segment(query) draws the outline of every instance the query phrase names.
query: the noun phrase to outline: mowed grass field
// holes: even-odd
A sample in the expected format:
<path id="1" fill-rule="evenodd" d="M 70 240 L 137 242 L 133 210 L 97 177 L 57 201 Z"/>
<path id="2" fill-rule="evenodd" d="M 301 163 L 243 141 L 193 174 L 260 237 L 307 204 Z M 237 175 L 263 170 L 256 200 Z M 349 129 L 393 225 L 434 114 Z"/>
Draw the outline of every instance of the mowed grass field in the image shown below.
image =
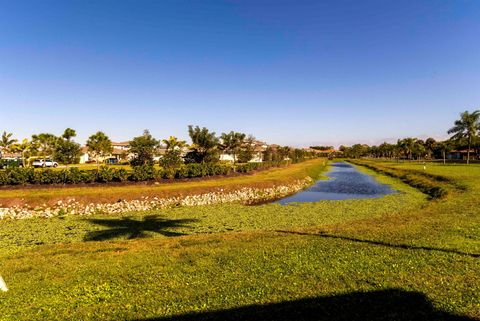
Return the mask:
<path id="1" fill-rule="evenodd" d="M 480 319 L 480 165 L 428 165 L 426 172 L 448 178 L 442 185 L 449 193 L 443 198 L 435 200 L 397 179 L 377 174 L 370 169 L 360 168 L 384 183 L 390 184 L 399 192 L 379 199 L 331 201 L 283 206 L 272 204 L 257 206 L 230 205 L 176 208 L 154 212 L 129 213 L 113 216 L 78 217 L 0 221 L 0 271 L 10 288 L 10 292 L 0 293 L 0 320 L 476 320 Z M 323 171 L 323 163 L 313 163 L 228 179 L 251 179 L 252 183 L 279 180 Z M 418 164 L 381 163 L 388 168 L 417 171 L 424 169 Z M 211 185 L 214 180 L 197 183 Z"/>

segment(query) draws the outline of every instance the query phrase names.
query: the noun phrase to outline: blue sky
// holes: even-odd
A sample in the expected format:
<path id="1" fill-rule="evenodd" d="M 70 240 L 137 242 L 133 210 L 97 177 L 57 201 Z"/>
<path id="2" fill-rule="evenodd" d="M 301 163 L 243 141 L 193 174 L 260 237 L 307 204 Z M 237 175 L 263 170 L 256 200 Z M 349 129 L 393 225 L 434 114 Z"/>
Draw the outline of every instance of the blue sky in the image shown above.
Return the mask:
<path id="1" fill-rule="evenodd" d="M 443 136 L 461 111 L 480 108 L 480 1 L 260 1 L 182 1 L 96 1 L 0 0 L 0 130 L 12 131 L 18 139 L 42 132 L 61 133 L 66 126 L 76 129 L 80 143 L 97 130 L 103 130 L 115 141 L 127 140 L 148 128 L 158 139 L 173 135 L 187 139 L 187 124 L 206 126 L 218 133 L 233 130 L 254 134 L 258 138 L 269 142 L 292 145 L 374 143 L 406 136 Z"/>

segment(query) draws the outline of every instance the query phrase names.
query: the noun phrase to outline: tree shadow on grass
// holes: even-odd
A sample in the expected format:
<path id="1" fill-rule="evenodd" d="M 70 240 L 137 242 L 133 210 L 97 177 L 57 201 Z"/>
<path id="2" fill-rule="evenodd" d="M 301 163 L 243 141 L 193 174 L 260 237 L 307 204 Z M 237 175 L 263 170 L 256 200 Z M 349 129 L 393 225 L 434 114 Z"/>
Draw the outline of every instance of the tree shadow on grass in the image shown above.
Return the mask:
<path id="1" fill-rule="evenodd" d="M 323 232 L 317 233 L 307 233 L 303 232 L 289 231 L 278 230 L 275 232 L 284 233 L 301 235 L 310 236 L 316 236 L 325 238 L 329 238 L 338 239 L 356 242 L 389 247 L 405 249 L 413 250 L 417 250 L 436 251 L 461 255 L 468 256 L 475 258 L 479 258 L 480 254 L 474 253 L 468 253 L 460 251 L 453 249 L 447 249 L 431 247 L 423 246 L 418 246 L 403 244 L 397 244 L 380 241 L 369 240 L 361 239 L 345 236 L 329 234 Z"/>
<path id="2" fill-rule="evenodd" d="M 159 321 L 183 321 L 204 320 L 221 321 L 238 320 L 261 321 L 273 320 L 306 321 L 384 321 L 390 320 L 403 321 L 419 320 L 426 321 L 473 321 L 474 319 L 444 312 L 436 309 L 423 293 L 406 291 L 398 289 L 389 289 L 380 291 L 366 292 L 355 292 L 339 295 L 311 298 L 261 305 L 251 305 L 237 308 L 208 312 L 190 313 L 169 317 L 150 318 L 142 320 Z"/>
<path id="3" fill-rule="evenodd" d="M 112 219 L 92 219 L 87 221 L 102 226 L 109 227 L 109 229 L 94 231 L 88 233 L 84 240 L 87 241 L 102 241 L 120 237 L 124 237 L 128 239 L 143 238 L 148 236 L 147 232 L 152 232 L 171 237 L 176 236 L 187 235 L 184 233 L 176 232 L 171 230 L 177 228 L 184 228 L 189 227 L 188 224 L 197 221 L 193 219 L 182 219 L 170 220 L 158 217 L 157 215 L 149 215 L 140 220 L 130 218 Z"/>

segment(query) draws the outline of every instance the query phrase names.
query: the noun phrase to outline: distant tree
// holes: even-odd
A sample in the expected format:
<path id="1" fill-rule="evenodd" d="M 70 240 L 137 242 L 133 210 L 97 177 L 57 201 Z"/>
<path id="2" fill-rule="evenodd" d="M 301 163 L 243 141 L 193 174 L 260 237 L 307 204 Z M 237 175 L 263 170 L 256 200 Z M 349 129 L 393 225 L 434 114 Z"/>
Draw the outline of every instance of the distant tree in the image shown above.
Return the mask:
<path id="1" fill-rule="evenodd" d="M 103 157 L 109 154 L 113 151 L 112 143 L 108 136 L 99 130 L 98 132 L 88 138 L 86 145 L 88 149 L 94 156 L 96 160 L 97 168 L 97 172 L 99 169 L 99 157 Z"/>
<path id="2" fill-rule="evenodd" d="M 369 151 L 370 147 L 368 145 L 364 144 L 356 144 L 352 145 L 349 151 L 349 153 L 350 157 L 357 158 L 363 157 L 367 155 Z"/>
<path id="3" fill-rule="evenodd" d="M 246 163 L 253 159 L 253 158 L 255 154 L 256 143 L 256 139 L 253 135 L 249 135 L 248 137 L 244 139 L 242 144 L 241 145 L 238 149 L 238 161 L 242 163 Z"/>
<path id="4" fill-rule="evenodd" d="M 467 164 L 469 164 L 470 158 L 470 151 L 472 143 L 477 136 L 480 129 L 480 110 L 473 111 L 475 112 L 470 113 L 466 111 L 460 114 L 460 119 L 456 120 L 453 127 L 448 130 L 448 134 L 455 134 L 450 138 L 458 141 L 464 138 L 468 141 L 467 160 Z"/>
<path id="5" fill-rule="evenodd" d="M 390 144 L 386 142 L 384 142 L 378 146 L 378 150 L 380 157 L 389 158 L 393 158 L 395 154 L 395 145 Z"/>
<path id="6" fill-rule="evenodd" d="M 290 156 L 291 147 L 288 146 L 278 147 L 278 152 L 280 160 L 284 160 Z"/>
<path id="7" fill-rule="evenodd" d="M 224 153 L 232 155 L 234 164 L 236 163 L 238 154 L 240 153 L 241 149 L 245 142 L 246 135 L 242 133 L 232 131 L 229 133 L 222 133 L 220 137 L 221 141 L 219 145 L 219 149 L 223 151 Z"/>
<path id="8" fill-rule="evenodd" d="M 132 166 L 145 166 L 143 165 L 153 166 L 154 161 L 153 158 L 159 146 L 159 141 L 154 138 L 147 129 L 145 129 L 143 135 L 134 138 L 130 142 L 130 152 L 134 154 L 135 156 L 131 162 Z"/>
<path id="9" fill-rule="evenodd" d="M 27 164 L 26 159 L 30 152 L 32 148 L 32 145 L 29 140 L 25 138 L 26 139 L 23 139 L 21 143 L 16 143 L 12 145 L 11 149 L 15 152 L 20 152 L 22 156 L 22 163 L 23 167 L 26 167 Z"/>
<path id="10" fill-rule="evenodd" d="M 69 141 L 72 139 L 70 138 L 76 137 L 76 132 L 75 130 L 70 128 L 66 128 L 62 136 L 62 138 L 63 138 Z"/>
<path id="11" fill-rule="evenodd" d="M 415 152 L 417 145 L 417 138 L 405 138 L 403 139 L 399 139 L 397 143 L 398 148 L 405 157 L 410 160 L 413 159 L 413 156 Z"/>
<path id="12" fill-rule="evenodd" d="M 187 154 L 186 159 L 190 162 L 196 162 L 200 163 L 211 162 L 218 162 L 218 148 L 219 139 L 215 136 L 215 132 L 211 132 L 205 127 L 201 128 L 198 126 L 194 127 L 189 124 L 188 129 L 189 135 L 192 141 L 192 145 L 190 147 L 191 151 Z"/>
<path id="13" fill-rule="evenodd" d="M 310 146 L 311 149 L 322 151 L 330 150 L 334 150 L 334 147 L 332 146 Z"/>
<path id="14" fill-rule="evenodd" d="M 55 148 L 54 154 L 56 160 L 67 165 L 77 163 L 79 158 L 81 154 L 81 149 L 80 144 L 76 143 L 71 139 L 76 136 L 76 131 L 70 128 L 66 128 L 62 136 L 58 138 Z"/>
<path id="15" fill-rule="evenodd" d="M 432 138 L 428 138 L 425 142 L 424 144 L 425 150 L 428 156 L 431 157 L 433 154 L 436 148 L 436 144 L 437 144 L 436 140 Z"/>
<path id="16" fill-rule="evenodd" d="M 263 153 L 263 157 L 262 155 L 263 161 L 276 161 L 278 157 L 277 150 L 274 148 L 270 146 L 269 145 Z"/>
<path id="17" fill-rule="evenodd" d="M 182 150 L 186 145 L 186 142 L 179 140 L 174 136 L 170 136 L 170 138 L 162 141 L 166 147 L 166 152 L 160 160 L 160 164 L 163 168 L 169 178 L 174 178 L 175 171 L 184 163 L 181 156 Z"/>
<path id="18" fill-rule="evenodd" d="M 52 157 L 53 153 L 54 153 L 58 138 L 54 135 L 49 133 L 43 133 L 36 135 L 32 135 L 32 149 L 36 155 L 41 156 L 45 162 L 46 157 Z"/>
<path id="19" fill-rule="evenodd" d="M 12 145 L 16 143 L 18 139 L 14 139 L 10 138 L 14 135 L 11 133 L 7 133 L 5 130 L 2 135 L 0 143 L 0 147 L 2 147 L 4 151 L 9 152 Z"/>
<path id="20" fill-rule="evenodd" d="M 426 155 L 426 150 L 425 143 L 423 140 L 417 139 L 414 145 L 413 153 L 416 159 L 418 160 L 422 158 Z"/>
<path id="21" fill-rule="evenodd" d="M 447 141 L 440 142 L 436 142 L 435 146 L 435 150 L 437 150 L 441 153 L 443 160 L 443 164 L 446 164 L 446 153 L 450 152 L 453 148 L 453 143 L 449 140 L 445 140 Z"/>
<path id="22" fill-rule="evenodd" d="M 165 146 L 167 151 L 174 150 L 180 150 L 187 146 L 186 141 L 178 140 L 178 138 L 174 136 L 170 136 L 169 139 L 166 139 L 162 140 L 162 141 Z"/>

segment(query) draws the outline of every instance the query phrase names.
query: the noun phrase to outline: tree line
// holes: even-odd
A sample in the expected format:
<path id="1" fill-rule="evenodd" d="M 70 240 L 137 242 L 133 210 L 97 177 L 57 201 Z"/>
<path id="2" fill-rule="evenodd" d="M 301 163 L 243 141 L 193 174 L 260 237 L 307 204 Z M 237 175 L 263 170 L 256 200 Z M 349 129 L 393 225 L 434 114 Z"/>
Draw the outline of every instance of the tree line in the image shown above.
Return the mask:
<path id="1" fill-rule="evenodd" d="M 218 135 L 205 127 L 188 125 L 188 133 L 191 140 L 190 144 L 173 136 L 167 139 L 159 140 L 153 137 L 149 130 L 145 130 L 142 135 L 135 137 L 129 141 L 130 149 L 123 155 L 125 159 L 129 153 L 134 156 L 128 161 L 133 167 L 142 166 L 154 166 L 154 156 L 159 155 L 160 148 L 165 149 L 159 163 L 166 171 L 174 172 L 181 164 L 198 163 L 202 164 L 219 162 L 220 153 L 230 154 L 233 159 L 233 164 L 250 162 L 256 153 L 255 147 L 256 140 L 254 136 L 232 131 Z M 50 158 L 65 165 L 78 163 L 82 153 L 80 144 L 74 141 L 76 131 L 68 127 L 60 137 L 47 133 L 32 135 L 31 140 L 25 139 L 20 142 L 12 138 L 13 134 L 4 131 L 0 143 L 3 151 L 21 154 L 23 166 L 28 166 L 28 158 L 35 157 L 43 159 Z M 296 162 L 313 157 L 314 153 L 300 149 L 283 146 L 269 146 L 262 153 L 262 161 L 281 161 L 286 159 Z M 102 159 L 112 154 L 113 145 L 111 140 L 103 131 L 99 131 L 89 137 L 86 144 L 89 153 L 95 160 L 98 168 Z"/>
<path id="2" fill-rule="evenodd" d="M 446 160 L 446 155 L 453 150 L 458 150 L 467 149 L 467 165 L 470 161 L 472 148 L 478 154 L 480 150 L 480 109 L 472 112 L 465 111 L 460 114 L 460 118 L 455 121 L 453 126 L 448 130 L 448 134 L 452 135 L 449 139 L 442 141 L 437 141 L 431 137 L 425 140 L 414 138 L 407 138 L 399 139 L 396 144 L 390 144 L 385 142 L 377 146 L 371 146 L 364 144 L 355 144 L 349 147 L 345 146 L 340 146 L 339 150 L 342 152 L 344 157 L 355 158 L 365 157 L 415 160 L 436 158 Z"/>

